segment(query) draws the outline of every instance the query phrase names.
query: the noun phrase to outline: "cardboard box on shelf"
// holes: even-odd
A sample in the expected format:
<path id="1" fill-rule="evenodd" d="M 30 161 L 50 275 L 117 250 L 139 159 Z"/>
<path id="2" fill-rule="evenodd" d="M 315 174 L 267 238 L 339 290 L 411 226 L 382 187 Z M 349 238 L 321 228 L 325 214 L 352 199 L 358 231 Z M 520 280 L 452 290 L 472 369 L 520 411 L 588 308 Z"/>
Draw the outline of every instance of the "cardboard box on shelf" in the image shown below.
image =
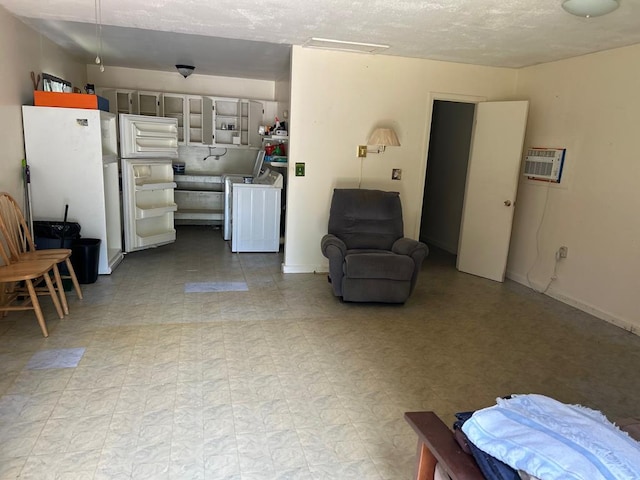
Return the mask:
<path id="1" fill-rule="evenodd" d="M 73 108 L 97 109 L 109 112 L 109 101 L 102 97 L 95 95 L 76 93 L 34 91 L 34 106 L 62 107 Z"/>

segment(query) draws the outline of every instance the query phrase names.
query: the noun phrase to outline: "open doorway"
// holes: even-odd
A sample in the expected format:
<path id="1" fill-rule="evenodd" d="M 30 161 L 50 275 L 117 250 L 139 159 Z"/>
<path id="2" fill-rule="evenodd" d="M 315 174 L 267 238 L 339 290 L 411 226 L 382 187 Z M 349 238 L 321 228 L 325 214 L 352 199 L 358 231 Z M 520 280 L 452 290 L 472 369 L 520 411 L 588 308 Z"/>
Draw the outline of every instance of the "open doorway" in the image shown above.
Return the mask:
<path id="1" fill-rule="evenodd" d="M 432 114 L 425 185 L 419 237 L 421 241 L 428 244 L 434 254 L 448 259 L 454 266 L 458 248 L 466 183 L 467 171 L 476 103 L 438 100 L 434 100 Z"/>

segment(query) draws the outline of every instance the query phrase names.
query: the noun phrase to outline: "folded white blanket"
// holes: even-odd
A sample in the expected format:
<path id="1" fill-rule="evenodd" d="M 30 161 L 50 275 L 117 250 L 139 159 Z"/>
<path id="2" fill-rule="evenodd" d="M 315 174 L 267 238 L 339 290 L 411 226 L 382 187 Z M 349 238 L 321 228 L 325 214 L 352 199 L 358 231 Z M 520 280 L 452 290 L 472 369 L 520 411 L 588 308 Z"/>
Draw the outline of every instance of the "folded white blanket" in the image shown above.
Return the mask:
<path id="1" fill-rule="evenodd" d="M 479 448 L 514 468 L 544 480 L 566 479 L 587 480 L 610 479 L 640 479 L 640 444 L 610 422 L 600 412 L 581 406 L 567 405 L 542 395 L 514 395 L 511 399 L 497 399 L 497 405 L 478 411 L 464 424 L 462 429 L 472 443 Z"/>

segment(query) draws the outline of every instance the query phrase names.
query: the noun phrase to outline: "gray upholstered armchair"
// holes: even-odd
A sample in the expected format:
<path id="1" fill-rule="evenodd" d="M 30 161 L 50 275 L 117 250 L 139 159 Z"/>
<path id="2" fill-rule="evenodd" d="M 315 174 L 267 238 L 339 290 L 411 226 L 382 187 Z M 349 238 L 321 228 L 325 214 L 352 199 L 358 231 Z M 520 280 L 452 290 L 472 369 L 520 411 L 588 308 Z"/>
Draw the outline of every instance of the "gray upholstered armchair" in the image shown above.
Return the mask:
<path id="1" fill-rule="evenodd" d="M 334 189 L 329 218 L 328 233 L 322 238 L 321 247 L 323 255 L 329 259 L 329 278 L 333 288 L 334 295 L 341 297 L 344 301 L 364 302 L 404 303 L 413 291 L 422 263 L 428 252 L 427 246 L 423 243 L 404 237 L 402 209 L 399 193 L 374 190 L 348 189 Z"/>

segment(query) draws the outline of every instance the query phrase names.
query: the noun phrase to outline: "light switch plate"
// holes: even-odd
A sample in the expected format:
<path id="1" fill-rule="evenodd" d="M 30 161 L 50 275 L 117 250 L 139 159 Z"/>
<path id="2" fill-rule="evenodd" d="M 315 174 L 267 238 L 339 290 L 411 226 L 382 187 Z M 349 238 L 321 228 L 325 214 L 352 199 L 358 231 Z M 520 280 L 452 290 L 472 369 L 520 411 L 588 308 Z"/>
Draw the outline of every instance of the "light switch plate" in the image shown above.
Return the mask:
<path id="1" fill-rule="evenodd" d="M 305 176 L 305 163 L 295 163 L 295 176 Z"/>
<path id="2" fill-rule="evenodd" d="M 401 180 L 402 173 L 402 169 L 392 169 L 392 180 Z"/>

